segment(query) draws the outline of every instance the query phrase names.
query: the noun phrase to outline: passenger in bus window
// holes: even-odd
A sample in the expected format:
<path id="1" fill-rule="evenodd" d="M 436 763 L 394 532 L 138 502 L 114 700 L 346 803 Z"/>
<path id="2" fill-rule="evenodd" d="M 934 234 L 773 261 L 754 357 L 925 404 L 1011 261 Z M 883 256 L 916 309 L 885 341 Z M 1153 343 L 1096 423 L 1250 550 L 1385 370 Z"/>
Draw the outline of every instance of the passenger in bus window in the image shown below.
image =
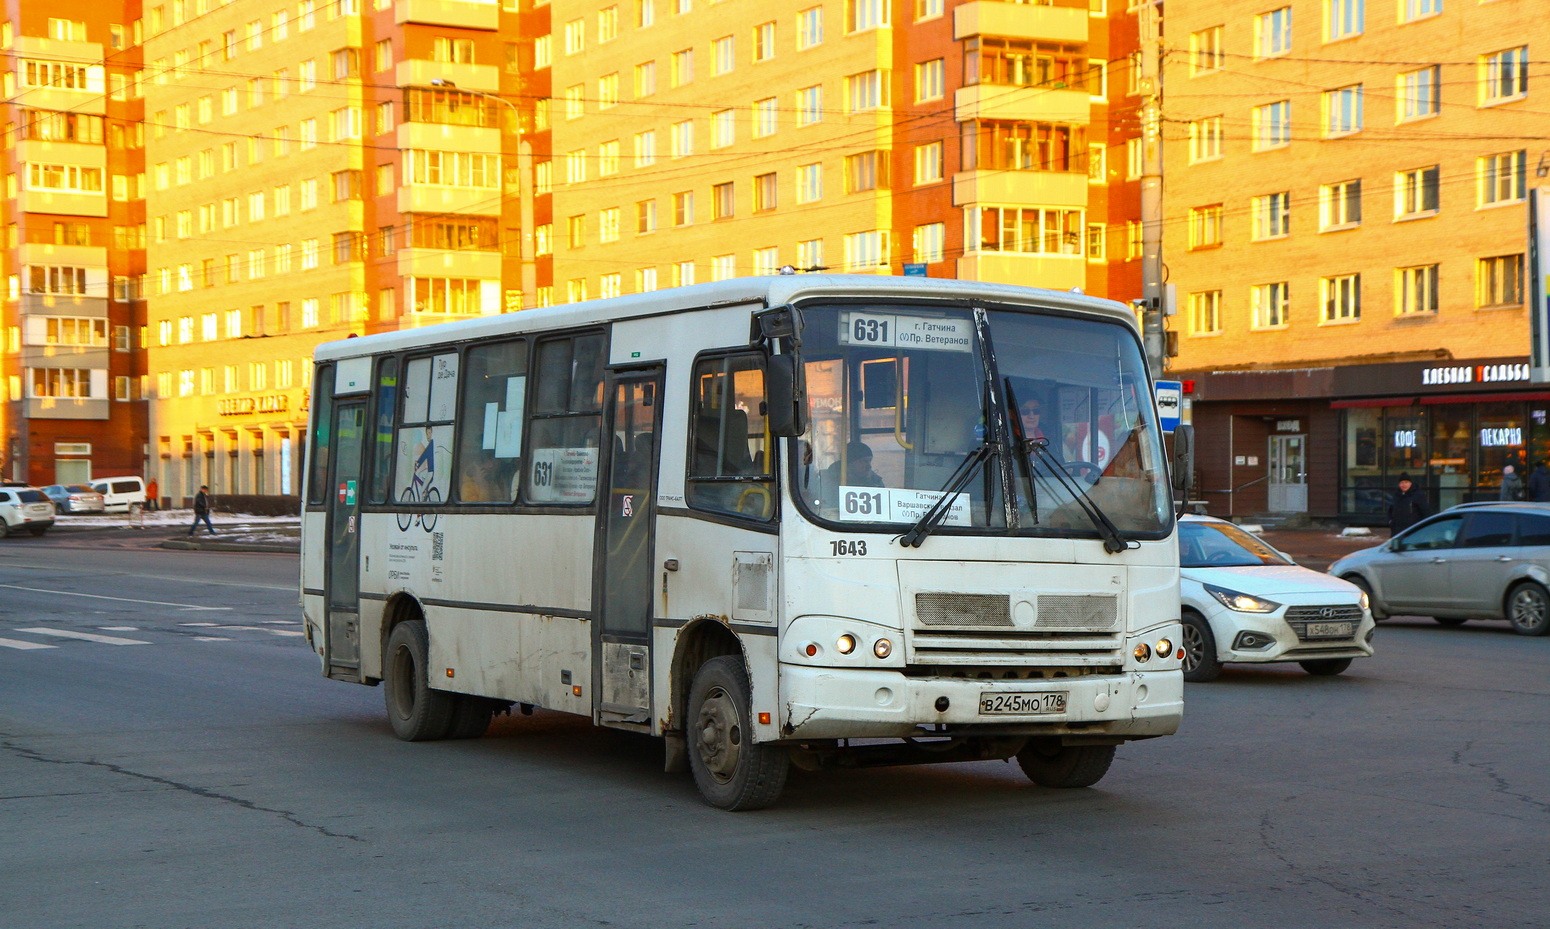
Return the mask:
<path id="1" fill-rule="evenodd" d="M 847 443 L 844 458 L 834 462 L 825 469 L 823 479 L 824 485 L 837 491 L 840 486 L 886 487 L 884 479 L 873 469 L 873 450 L 863 442 L 853 441 Z"/>

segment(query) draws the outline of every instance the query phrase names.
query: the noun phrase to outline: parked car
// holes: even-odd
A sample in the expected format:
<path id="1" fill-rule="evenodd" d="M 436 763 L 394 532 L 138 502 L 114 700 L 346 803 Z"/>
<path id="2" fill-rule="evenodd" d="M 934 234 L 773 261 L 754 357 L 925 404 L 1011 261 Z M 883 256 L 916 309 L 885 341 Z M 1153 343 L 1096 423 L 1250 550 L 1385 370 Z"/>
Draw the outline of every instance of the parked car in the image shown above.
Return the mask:
<path id="1" fill-rule="evenodd" d="M 132 504 L 139 504 L 142 508 L 146 501 L 146 488 L 143 479 L 137 476 L 126 476 L 98 479 L 90 481 L 90 488 L 104 496 L 105 512 L 127 512 Z"/>
<path id="2" fill-rule="evenodd" d="M 1370 594 L 1373 614 L 1380 619 L 1393 615 L 1426 615 L 1445 625 L 1460 625 L 1471 619 L 1507 620 L 1519 634 L 1539 636 L 1550 633 L 1550 504 L 1526 502 L 1472 502 L 1451 508 L 1421 522 L 1379 546 L 1352 553 L 1331 565 L 1330 573 L 1362 587 Z"/>
<path id="3" fill-rule="evenodd" d="M 103 495 L 82 484 L 62 485 L 47 485 L 41 489 L 53 504 L 58 514 L 103 513 L 106 507 Z"/>
<path id="4" fill-rule="evenodd" d="M 54 506 L 41 490 L 29 487 L 0 487 L 0 518 L 3 522 L 3 533 L 7 535 L 28 532 L 35 536 L 41 536 L 54 524 L 55 518 Z"/>
<path id="5" fill-rule="evenodd" d="M 1232 523 L 1210 517 L 1186 515 L 1179 520 L 1181 579 L 1183 667 L 1186 681 L 1203 682 L 1217 678 L 1224 662 L 1297 662 L 1311 675 L 1336 675 L 1346 670 L 1355 658 L 1372 656 L 1374 625 L 1366 594 L 1351 583 L 1302 567 L 1254 535 Z"/>

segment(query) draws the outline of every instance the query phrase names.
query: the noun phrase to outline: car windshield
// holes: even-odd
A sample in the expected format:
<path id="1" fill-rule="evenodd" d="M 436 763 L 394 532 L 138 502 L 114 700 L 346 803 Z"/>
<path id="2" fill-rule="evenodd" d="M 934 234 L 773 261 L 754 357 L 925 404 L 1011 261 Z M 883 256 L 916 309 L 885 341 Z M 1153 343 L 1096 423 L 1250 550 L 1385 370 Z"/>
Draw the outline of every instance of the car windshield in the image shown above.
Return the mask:
<path id="1" fill-rule="evenodd" d="M 1213 522 L 1181 521 L 1179 525 L 1180 565 L 1184 568 L 1263 566 L 1287 565 L 1292 563 L 1256 537 L 1233 524 Z"/>
<path id="2" fill-rule="evenodd" d="M 792 468 L 795 496 L 810 518 L 884 532 L 915 523 L 940 500 L 957 470 L 972 458 L 973 474 L 939 519 L 942 533 L 1008 530 L 1004 475 L 1013 475 L 1017 508 L 1011 517 L 1018 533 L 1090 537 L 1100 533 L 1086 503 L 1096 505 L 1126 538 L 1160 538 L 1172 521 L 1159 432 L 1139 345 L 1133 333 L 1119 322 L 1030 311 L 988 310 L 985 327 L 994 350 L 993 368 L 971 309 L 871 304 L 804 308 L 802 347 L 810 430 L 795 446 Z M 1036 448 L 1025 462 L 1013 452 L 1011 416 L 1021 416 L 1022 431 Z M 1009 393 L 1019 409 L 1009 410 Z M 994 454 L 980 452 L 989 442 Z"/>

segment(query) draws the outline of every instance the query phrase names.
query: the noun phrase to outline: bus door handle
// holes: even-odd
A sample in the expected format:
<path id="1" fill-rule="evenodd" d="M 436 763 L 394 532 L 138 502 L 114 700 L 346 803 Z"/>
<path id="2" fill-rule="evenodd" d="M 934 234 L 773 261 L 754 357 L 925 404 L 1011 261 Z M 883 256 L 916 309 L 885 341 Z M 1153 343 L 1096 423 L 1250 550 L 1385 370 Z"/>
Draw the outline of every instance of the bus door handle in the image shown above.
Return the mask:
<path id="1" fill-rule="evenodd" d="M 668 559 L 664 561 L 663 566 L 666 571 L 675 572 L 679 570 L 679 563 L 677 559 Z"/>

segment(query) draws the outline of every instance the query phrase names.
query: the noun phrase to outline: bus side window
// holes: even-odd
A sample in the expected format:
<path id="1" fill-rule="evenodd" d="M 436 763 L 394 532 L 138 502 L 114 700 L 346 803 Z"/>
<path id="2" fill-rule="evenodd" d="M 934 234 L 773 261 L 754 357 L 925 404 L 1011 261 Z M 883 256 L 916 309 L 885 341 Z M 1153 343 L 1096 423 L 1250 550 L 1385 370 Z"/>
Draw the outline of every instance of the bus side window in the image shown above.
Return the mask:
<path id="1" fill-rule="evenodd" d="M 308 494 L 308 504 L 319 505 L 326 503 L 329 498 L 328 483 L 332 441 L 332 413 L 335 372 L 333 364 L 317 367 L 312 405 L 313 433 Z"/>
<path id="2" fill-rule="evenodd" d="M 534 408 L 531 412 L 524 496 L 529 503 L 590 505 L 595 498 L 598 482 L 605 337 L 600 333 L 546 339 L 538 343 L 535 367 Z"/>
<path id="3" fill-rule="evenodd" d="M 424 504 L 444 503 L 449 499 L 456 388 L 458 377 L 458 355 L 454 352 L 408 359 L 399 387 L 402 401 L 396 438 L 396 460 L 394 472 L 394 501 L 401 503 Z"/>
<path id="4" fill-rule="evenodd" d="M 746 353 L 738 355 L 702 358 L 695 364 L 690 428 L 691 444 L 688 466 L 687 501 L 690 507 L 766 520 L 774 515 L 774 486 L 765 412 L 765 389 L 762 359 L 758 354 Z"/>
<path id="5" fill-rule="evenodd" d="M 373 503 L 388 502 L 394 453 L 394 425 L 397 412 L 398 384 L 398 357 L 387 357 L 379 360 L 374 397 L 374 424 L 368 454 L 371 461 L 371 471 L 368 500 Z"/>
<path id="6" fill-rule="evenodd" d="M 462 425 L 458 453 L 458 500 L 471 503 L 511 503 L 515 501 L 520 481 L 520 460 L 527 381 L 527 346 L 524 340 L 472 346 L 466 353 L 462 373 L 464 391 L 459 421 Z"/>

